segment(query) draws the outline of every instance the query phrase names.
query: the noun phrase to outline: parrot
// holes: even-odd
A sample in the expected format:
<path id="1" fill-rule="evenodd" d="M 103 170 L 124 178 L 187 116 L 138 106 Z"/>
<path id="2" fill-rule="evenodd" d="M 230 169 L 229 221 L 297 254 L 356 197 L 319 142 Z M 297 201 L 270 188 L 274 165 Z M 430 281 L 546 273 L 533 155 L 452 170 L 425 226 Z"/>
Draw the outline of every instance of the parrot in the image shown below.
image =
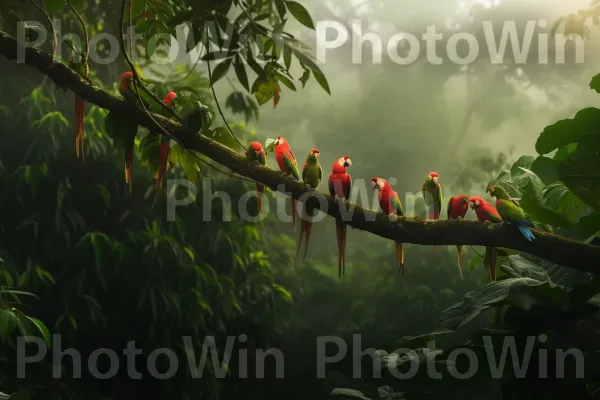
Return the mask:
<path id="1" fill-rule="evenodd" d="M 296 159 L 291 150 L 288 142 L 282 137 L 278 136 L 274 144 L 274 150 L 277 163 L 281 171 L 286 174 L 291 175 L 295 179 L 299 181 L 300 179 L 300 174 Z M 295 232 L 296 210 L 296 200 L 291 197 L 292 215 L 292 221 L 293 229 Z"/>
<path id="2" fill-rule="evenodd" d="M 164 108 L 153 99 L 147 92 L 140 87 L 138 91 L 140 96 L 137 95 L 134 84 L 134 76 L 131 71 L 127 71 L 121 76 L 118 90 L 122 97 L 128 102 L 132 104 L 139 105 L 139 97 L 141 97 L 145 107 L 151 111 L 157 113 L 163 112 Z M 127 139 L 128 141 L 125 148 L 125 180 L 128 185 L 130 197 L 132 192 L 132 172 L 134 153 L 135 136 Z"/>
<path id="3" fill-rule="evenodd" d="M 311 189 L 316 190 L 321 182 L 322 176 L 322 169 L 318 161 L 321 152 L 315 148 L 309 151 L 302 169 L 302 179 Z M 307 215 L 308 219 L 301 219 L 301 227 L 299 240 L 297 246 L 296 257 L 297 259 L 303 235 L 305 235 L 305 243 L 303 260 L 305 260 L 309 244 L 309 240 L 312 227 L 312 221 L 309 219 L 312 218 L 312 212 L 311 215 Z"/>
<path id="4" fill-rule="evenodd" d="M 439 173 L 434 172 L 430 172 L 426 178 L 422 187 L 422 193 L 426 204 L 429 210 L 429 219 L 434 220 L 438 220 L 441 211 L 442 197 L 442 193 L 441 186 L 438 182 Z M 437 251 L 437 246 L 434 246 L 434 251 Z"/>
<path id="5" fill-rule="evenodd" d="M 469 203 L 468 196 L 464 194 L 459 195 L 451 197 L 449 200 L 447 208 L 447 219 L 456 219 L 460 220 L 465 217 L 469 207 Z M 462 245 L 456 245 L 457 252 L 459 271 L 462 278 L 464 278 L 463 274 L 462 261 Z"/>
<path id="6" fill-rule="evenodd" d="M 75 127 L 76 149 L 76 154 L 78 158 L 81 156 L 84 162 L 85 161 L 84 146 L 84 134 L 83 123 L 85 111 L 85 101 L 75 94 Z M 89 68 L 87 62 L 82 54 L 80 62 L 75 62 L 73 58 L 69 61 L 69 67 L 85 79 L 89 79 Z"/>
<path id="7" fill-rule="evenodd" d="M 522 235 L 530 242 L 536 238 L 530 229 L 535 226 L 531 221 L 527 219 L 523 211 L 509 196 L 505 189 L 498 185 L 494 185 L 487 189 L 491 196 L 496 198 L 496 208 L 503 221 L 516 225 Z"/>
<path id="8" fill-rule="evenodd" d="M 397 192 L 394 191 L 389 183 L 384 179 L 375 176 L 372 180 L 372 186 L 374 190 L 378 190 L 378 202 L 383 212 L 387 214 L 392 214 L 400 216 L 404 216 L 403 206 Z M 396 242 L 396 256 L 398 267 L 398 273 L 397 280 L 402 276 L 404 276 L 404 255 L 403 244 L 399 242 Z"/>
<path id="9" fill-rule="evenodd" d="M 332 167 L 332 171 L 328 179 L 329 194 L 339 201 L 341 199 L 348 200 L 350 196 L 352 185 L 352 178 L 347 172 L 347 168 L 352 165 L 351 159 L 347 155 L 336 160 Z M 339 216 L 336 220 L 336 228 L 338 252 L 338 277 L 341 277 L 342 272 L 345 272 L 346 231 L 347 227 L 343 222 Z"/>
<path id="10" fill-rule="evenodd" d="M 170 146 L 170 137 L 162 134 L 160 148 L 159 164 L 156 178 L 157 180 L 157 188 L 160 189 L 163 187 L 163 183 L 167 168 Z M 178 95 L 174 92 L 168 92 L 163 99 L 163 103 L 169 106 L 173 106 L 175 102 Z M 163 108 L 162 115 L 166 116 Z"/>
<path id="11" fill-rule="evenodd" d="M 245 153 L 247 158 L 251 161 L 255 161 L 265 166 L 267 165 L 267 161 L 266 154 L 262 146 L 259 142 L 253 142 L 249 144 L 249 148 Z M 258 213 L 260 218 L 262 207 L 262 201 L 265 188 L 264 185 L 257 183 L 256 186 L 257 197 Z"/>
<path id="12" fill-rule="evenodd" d="M 470 206 L 475 212 L 477 217 L 480 222 L 489 223 L 499 223 L 503 222 L 501 217 L 493 205 L 487 203 L 485 200 L 478 196 L 473 196 L 468 199 Z M 496 249 L 487 245 L 485 258 L 486 258 L 488 265 L 490 278 L 493 282 L 495 279 Z"/>

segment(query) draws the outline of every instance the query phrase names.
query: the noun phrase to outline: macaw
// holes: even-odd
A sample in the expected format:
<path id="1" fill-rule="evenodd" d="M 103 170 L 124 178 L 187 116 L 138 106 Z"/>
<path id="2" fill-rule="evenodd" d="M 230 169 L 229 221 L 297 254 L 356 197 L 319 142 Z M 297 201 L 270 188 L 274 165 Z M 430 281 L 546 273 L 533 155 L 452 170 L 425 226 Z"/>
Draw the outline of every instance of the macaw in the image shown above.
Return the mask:
<path id="1" fill-rule="evenodd" d="M 468 196 L 464 194 L 456 196 L 450 198 L 448 203 L 447 210 L 447 217 L 450 221 L 450 219 L 456 219 L 460 220 L 465 217 L 469 207 L 469 203 Z M 464 278 L 463 274 L 462 261 L 462 245 L 456 245 L 457 251 L 458 263 L 460 275 Z"/>
<path id="2" fill-rule="evenodd" d="M 530 242 L 536 238 L 530 229 L 535 225 L 526 218 L 525 214 L 521 208 L 510 197 L 504 188 L 498 185 L 495 185 L 488 188 L 488 191 L 492 197 L 496 197 L 496 207 L 499 214 L 505 222 L 511 223 L 517 226 L 522 235 Z"/>
<path id="3" fill-rule="evenodd" d="M 84 123 L 85 107 L 85 101 L 75 94 L 75 116 L 76 150 L 76 154 L 78 158 L 81 156 L 84 162 L 85 161 L 84 146 L 84 131 L 83 127 Z M 86 60 L 84 60 L 82 55 L 82 59 L 78 62 L 75 62 L 73 58 L 69 62 L 69 67 L 84 79 L 89 79 L 89 67 Z"/>
<path id="4" fill-rule="evenodd" d="M 422 193 L 426 204 L 429 210 L 429 219 L 434 220 L 438 220 L 441 212 L 442 197 L 442 193 L 441 186 L 438 182 L 439 173 L 434 172 L 430 172 L 426 178 L 422 187 Z M 434 251 L 437 251 L 437 246 L 434 246 Z"/>
<path id="5" fill-rule="evenodd" d="M 166 135 L 162 135 L 161 140 L 159 155 L 159 162 L 157 174 L 156 178 L 157 180 L 157 189 L 163 188 L 164 178 L 167 169 L 170 146 L 170 137 Z M 163 103 L 168 106 L 173 106 L 176 100 L 177 96 L 176 92 L 168 92 L 163 99 Z M 166 112 L 164 110 L 160 113 L 166 116 Z"/>
<path id="6" fill-rule="evenodd" d="M 288 142 L 282 137 L 278 136 L 274 144 L 274 150 L 277 163 L 281 171 L 286 174 L 291 175 L 295 180 L 300 180 L 300 174 L 296 159 L 291 150 Z M 295 232 L 296 210 L 296 200 L 291 197 L 292 215 L 292 221 L 293 229 Z"/>
<path id="7" fill-rule="evenodd" d="M 387 214 L 392 214 L 400 216 L 404 216 L 403 206 L 397 192 L 394 191 L 389 183 L 384 179 L 375 176 L 372 180 L 372 186 L 374 190 L 378 190 L 378 202 L 383 212 Z M 398 274 L 397 279 L 404 275 L 404 257 L 403 244 L 396 241 L 396 256 L 398 267 Z"/>
<path id="8" fill-rule="evenodd" d="M 473 196 L 468 199 L 470 206 L 475 212 L 477 217 L 480 222 L 489 223 L 499 223 L 503 222 L 502 218 L 494 207 L 493 205 L 487 203 L 485 200 L 478 196 Z M 494 247 L 486 246 L 486 253 L 485 257 L 488 265 L 490 278 L 493 282 L 495 278 L 496 250 Z"/>
<path id="9" fill-rule="evenodd" d="M 140 106 L 139 98 L 141 97 L 145 108 L 158 114 L 164 110 L 163 106 L 154 100 L 146 91 L 139 87 L 137 93 L 136 92 L 134 82 L 134 75 L 130 70 L 121 75 L 119 87 L 118 86 L 119 92 L 124 99 L 130 103 Z M 128 186 L 130 197 L 132 193 L 132 172 L 134 153 L 135 135 L 129 138 L 126 138 L 125 151 L 125 180 Z"/>
<path id="10" fill-rule="evenodd" d="M 318 161 L 321 152 L 316 148 L 310 150 L 306 158 L 302 171 L 302 179 L 311 189 L 316 190 L 321 182 L 322 176 L 322 169 Z M 303 260 L 306 258 L 312 226 L 312 220 L 313 213 L 311 212 L 306 219 L 302 218 L 301 223 L 300 237 L 297 246 L 296 257 L 297 259 L 303 236 L 305 233 L 305 243 Z"/>
<path id="11" fill-rule="evenodd" d="M 353 165 L 348 155 L 340 158 L 333 164 L 331 174 L 329 175 L 328 184 L 330 195 L 334 197 L 337 200 L 348 200 L 350 196 L 352 185 L 352 178 L 347 172 L 347 168 Z M 345 262 L 346 234 L 347 226 L 343 222 L 340 215 L 340 217 L 336 218 L 336 228 L 338 252 L 338 277 L 341 277 L 341 273 L 345 273 Z"/>
<path id="12" fill-rule="evenodd" d="M 245 153 L 247 158 L 251 161 L 255 161 L 265 166 L 267 165 L 267 161 L 266 154 L 261 144 L 257 142 L 253 142 L 249 144 L 249 148 Z M 257 183 L 256 186 L 257 198 L 258 212 L 259 218 L 261 215 L 262 205 L 262 201 L 265 188 L 264 185 Z"/>

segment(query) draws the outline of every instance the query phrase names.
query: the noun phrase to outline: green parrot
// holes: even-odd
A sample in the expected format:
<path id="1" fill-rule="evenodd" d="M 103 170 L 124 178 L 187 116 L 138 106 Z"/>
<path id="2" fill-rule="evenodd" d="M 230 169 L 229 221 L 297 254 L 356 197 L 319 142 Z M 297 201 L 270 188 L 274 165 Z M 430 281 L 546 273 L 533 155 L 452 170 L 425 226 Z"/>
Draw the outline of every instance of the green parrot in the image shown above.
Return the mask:
<path id="1" fill-rule="evenodd" d="M 429 210 L 429 219 L 434 220 L 438 220 L 441 212 L 442 202 L 442 193 L 441 186 L 438 182 L 439 173 L 434 172 L 430 172 L 426 178 L 424 183 L 422 187 L 422 193 L 426 204 Z M 437 246 L 434 246 L 434 251 L 437 251 Z"/>
<path id="2" fill-rule="evenodd" d="M 246 152 L 246 156 L 248 160 L 257 162 L 265 166 L 267 165 L 267 161 L 266 154 L 262 146 L 259 142 L 253 142 L 249 144 L 249 148 Z M 259 217 L 261 216 L 262 206 L 262 202 L 265 188 L 264 185 L 257 183 L 256 185 L 257 197 L 258 213 Z"/>
<path id="3" fill-rule="evenodd" d="M 535 237 L 530 228 L 534 227 L 534 224 L 526 218 L 525 214 L 519 205 L 514 201 L 510 197 L 504 188 L 498 185 L 494 185 L 489 187 L 487 190 L 491 196 L 496 198 L 496 208 L 503 221 L 514 224 L 525 238 L 527 240 L 531 242 Z"/>
<path id="4" fill-rule="evenodd" d="M 315 191 L 318 187 L 322 178 L 322 170 L 318 160 L 320 153 L 321 152 L 316 148 L 309 151 L 305 162 L 303 166 L 302 175 L 302 181 Z M 296 259 L 298 256 L 303 236 L 305 235 L 305 243 L 303 260 L 305 260 L 309 244 L 309 240 L 312 227 L 312 220 L 313 212 L 311 212 L 307 219 L 302 218 L 299 240 L 297 246 Z"/>

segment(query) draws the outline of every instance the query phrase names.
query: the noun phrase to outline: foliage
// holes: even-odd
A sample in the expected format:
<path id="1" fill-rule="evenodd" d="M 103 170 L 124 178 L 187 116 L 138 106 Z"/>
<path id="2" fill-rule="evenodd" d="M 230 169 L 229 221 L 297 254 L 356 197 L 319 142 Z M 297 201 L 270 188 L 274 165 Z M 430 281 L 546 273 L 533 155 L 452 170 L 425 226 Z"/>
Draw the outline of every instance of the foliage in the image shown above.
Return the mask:
<path id="1" fill-rule="evenodd" d="M 594 372 L 600 367 L 596 354 L 600 348 L 600 314 L 599 310 L 600 282 L 598 276 L 566 268 L 537 259 L 524 253 L 508 254 L 498 258 L 502 273 L 499 280 L 488 283 L 465 294 L 462 301 L 446 309 L 439 318 L 435 332 L 401 340 L 396 344 L 400 347 L 389 353 L 381 349 L 374 353 L 379 362 L 376 367 L 364 365 L 363 370 L 372 375 L 374 368 L 381 368 L 383 379 L 366 382 L 369 390 L 335 389 L 331 394 L 354 398 L 371 398 L 379 392 L 380 398 L 386 398 L 388 391 L 399 398 L 416 399 L 425 395 L 462 398 L 476 387 L 486 388 L 485 398 L 500 395 L 512 398 L 551 398 L 576 395 L 581 398 L 592 398 L 599 388 Z M 597 216 L 600 193 L 597 179 L 600 144 L 596 130 L 600 115 L 596 108 L 586 108 L 576 113 L 574 118 L 559 121 L 545 128 L 536 142 L 537 157 L 523 156 L 486 186 L 501 184 L 535 223 L 548 230 L 596 243 L 600 234 L 600 221 Z M 566 363 L 561 355 L 569 349 L 581 350 L 586 373 L 580 370 L 583 362 Z M 559 378 L 536 385 L 536 379 L 547 376 Z M 590 86 L 596 91 L 600 76 L 595 76 Z M 503 362 L 509 351 L 513 352 L 513 363 Z M 468 352 L 473 356 L 457 358 L 458 352 Z M 398 379 L 400 375 L 414 372 L 410 379 Z M 431 373 L 432 367 L 441 374 L 434 379 Z M 474 259 L 475 264 L 483 262 L 480 256 Z M 523 361 L 515 362 L 517 356 Z"/>

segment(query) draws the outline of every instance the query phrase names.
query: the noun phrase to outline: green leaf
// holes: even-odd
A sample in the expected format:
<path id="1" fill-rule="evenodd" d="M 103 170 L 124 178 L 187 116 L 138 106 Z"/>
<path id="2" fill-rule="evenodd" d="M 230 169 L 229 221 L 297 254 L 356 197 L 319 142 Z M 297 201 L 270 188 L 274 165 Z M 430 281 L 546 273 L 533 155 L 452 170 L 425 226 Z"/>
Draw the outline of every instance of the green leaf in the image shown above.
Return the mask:
<path id="1" fill-rule="evenodd" d="M 512 166 L 510 172 L 511 174 L 511 178 L 515 181 L 522 175 L 527 173 L 525 171 L 529 169 L 535 159 L 534 157 L 525 155 L 527 156 L 521 156 Z"/>
<path id="2" fill-rule="evenodd" d="M 544 196 L 545 204 L 547 208 L 557 211 L 568 219 L 572 223 L 578 220 L 586 210 L 586 204 L 577 197 L 562 183 L 558 182 L 551 185 L 545 189 Z"/>
<path id="3" fill-rule="evenodd" d="M 598 74 L 594 76 L 590 82 L 589 87 L 593 90 L 594 90 L 598 93 L 600 93 L 600 74 Z"/>
<path id="4" fill-rule="evenodd" d="M 288 0 L 285 3 L 288 9 L 293 16 L 303 25 L 311 29 L 315 29 L 313 21 L 309 13 L 304 6 L 297 2 Z"/>
<path id="5" fill-rule="evenodd" d="M 72 0 L 70 1 L 73 7 L 79 12 L 83 11 L 85 7 L 86 0 Z M 146 1 L 144 0 L 139 0 L 140 3 L 144 3 Z M 137 3 L 139 1 L 137 0 L 133 3 Z M 136 15 L 138 14 L 134 14 L 132 15 Z"/>
<path id="6" fill-rule="evenodd" d="M 570 190 L 578 197 L 594 209 L 595 211 L 600 212 L 600 151 L 590 146 L 579 146 L 576 150 L 568 155 L 560 164 L 558 169 L 559 177 Z"/>
<path id="7" fill-rule="evenodd" d="M 250 91 L 249 81 L 248 78 L 245 67 L 240 56 L 239 55 L 235 57 L 234 68 L 237 77 L 239 81 L 246 90 Z"/>
<path id="8" fill-rule="evenodd" d="M 31 400 L 31 397 L 30 392 L 26 391 L 27 390 L 24 390 L 11 394 L 8 400 Z"/>
<path id="9" fill-rule="evenodd" d="M 184 148 L 178 143 L 171 148 L 172 159 L 170 160 L 175 163 L 176 162 L 181 166 L 187 177 L 191 182 L 196 182 L 199 178 L 199 172 L 200 170 L 197 164 L 197 160 L 195 156 L 191 152 Z"/>
<path id="10" fill-rule="evenodd" d="M 357 390 L 350 389 L 344 388 L 334 388 L 330 393 L 330 395 L 335 396 L 341 396 L 345 399 L 371 400 L 370 398 L 366 397 L 365 397 L 363 393 Z"/>
<path id="11" fill-rule="evenodd" d="M 600 109 L 590 107 L 580 110 L 573 119 L 563 119 L 545 128 L 538 138 L 535 147 L 537 152 L 543 155 L 573 143 L 578 143 L 584 140 L 592 140 L 600 144 L 600 136 L 597 129 L 600 125 Z"/>
<path id="12" fill-rule="evenodd" d="M 543 304 L 547 305 L 552 303 L 561 306 L 568 297 L 567 292 L 559 286 L 549 281 L 542 282 L 532 278 L 511 278 L 489 283 L 464 295 L 463 301 L 445 310 L 437 323 L 442 327 L 455 330 L 465 326 L 483 312 L 492 307 L 498 307 L 508 304 L 514 305 L 524 310 L 530 310 L 533 306 Z"/>
<path id="13" fill-rule="evenodd" d="M 275 2 L 276 8 L 280 18 L 283 19 L 285 15 L 286 11 L 286 9 L 285 4 L 283 0 L 275 0 Z"/>
<path id="14" fill-rule="evenodd" d="M 45 0 L 43 1 L 44 7 L 49 15 L 53 15 L 60 11 L 64 8 L 66 4 L 66 0 Z M 73 2 L 71 3 L 75 6 Z"/>
<path id="15" fill-rule="evenodd" d="M 211 81 L 211 85 L 213 85 L 218 81 L 224 77 L 225 77 L 232 63 L 232 59 L 230 58 L 218 64 L 217 65 L 212 72 Z"/>
<path id="16" fill-rule="evenodd" d="M 256 88 L 254 93 L 257 101 L 259 105 L 263 105 L 270 101 L 274 97 L 275 91 L 275 80 L 270 79 L 266 81 L 256 81 L 260 83 Z"/>
<path id="17" fill-rule="evenodd" d="M 313 69 L 313 75 L 315 79 L 324 90 L 330 95 L 331 95 L 331 93 L 329 85 L 327 80 L 325 76 L 320 69 Z"/>
<path id="18" fill-rule="evenodd" d="M 531 171 L 535 173 L 546 185 L 554 183 L 558 181 L 558 163 L 556 160 L 543 156 L 538 156 L 533 162 L 530 167 Z"/>
<path id="19" fill-rule="evenodd" d="M 554 161 L 560 161 L 564 160 L 567 156 L 568 155 L 573 152 L 577 149 L 578 145 L 577 143 L 573 143 L 559 149 L 555 154 L 553 158 Z"/>
<path id="20" fill-rule="evenodd" d="M 596 212 L 593 212 L 581 218 L 578 222 L 577 226 L 578 230 L 582 236 L 587 238 L 596 234 L 600 229 L 600 213 Z"/>
<path id="21" fill-rule="evenodd" d="M 224 127 L 218 127 L 213 130 L 207 136 L 219 143 L 232 149 L 238 149 L 240 148 L 239 144 L 228 129 Z"/>
<path id="22" fill-rule="evenodd" d="M 16 327 L 18 322 L 18 319 L 13 312 L 7 309 L 0 309 L 0 336 L 4 338 L 9 337 L 12 333 Z"/>
<path id="23" fill-rule="evenodd" d="M 31 317 L 27 316 L 27 319 L 33 323 L 33 324 L 37 329 L 39 333 L 41 333 L 42 337 L 45 341 L 48 346 L 51 347 L 51 337 L 50 333 L 48 329 L 44 323 L 38 319 Z"/>

